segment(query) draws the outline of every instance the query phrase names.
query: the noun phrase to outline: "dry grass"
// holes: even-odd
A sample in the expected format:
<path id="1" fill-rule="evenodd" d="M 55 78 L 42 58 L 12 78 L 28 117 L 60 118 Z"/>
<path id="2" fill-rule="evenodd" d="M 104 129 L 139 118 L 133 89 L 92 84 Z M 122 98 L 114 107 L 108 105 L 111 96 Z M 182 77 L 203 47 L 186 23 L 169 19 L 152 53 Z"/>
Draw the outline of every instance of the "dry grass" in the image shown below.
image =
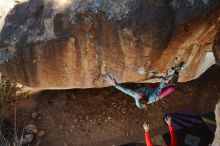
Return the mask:
<path id="1" fill-rule="evenodd" d="M 17 99 L 16 94 L 20 89 L 21 88 L 18 88 L 16 83 L 11 82 L 6 78 L 2 75 L 0 73 L 0 145 L 3 146 L 21 146 L 22 144 L 22 135 L 20 139 L 17 134 L 17 127 L 16 123 L 17 119 L 17 114 L 16 103 Z M 13 129 L 12 133 L 10 130 L 10 134 L 12 134 L 12 138 L 9 138 L 5 137 L 5 133 L 3 133 L 4 123 L 8 108 L 11 103 L 13 103 L 13 101 L 15 105 L 14 108 L 14 124 L 12 129 Z"/>

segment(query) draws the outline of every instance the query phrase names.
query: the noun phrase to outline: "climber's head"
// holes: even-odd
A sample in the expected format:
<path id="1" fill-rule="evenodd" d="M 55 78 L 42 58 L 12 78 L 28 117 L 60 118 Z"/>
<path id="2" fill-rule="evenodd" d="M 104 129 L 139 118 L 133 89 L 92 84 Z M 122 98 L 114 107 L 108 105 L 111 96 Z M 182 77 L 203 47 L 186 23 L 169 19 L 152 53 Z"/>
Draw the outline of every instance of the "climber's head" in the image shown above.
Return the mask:
<path id="1" fill-rule="evenodd" d="M 135 101 L 138 108 L 143 109 L 147 109 L 147 104 L 148 100 L 145 99 L 148 99 L 145 94 L 141 93 L 139 93 L 138 96 L 138 98 L 135 98 Z"/>
<path id="2" fill-rule="evenodd" d="M 138 96 L 138 98 L 140 102 L 141 103 L 143 108 L 145 109 L 147 107 L 148 97 L 146 94 L 140 93 Z"/>

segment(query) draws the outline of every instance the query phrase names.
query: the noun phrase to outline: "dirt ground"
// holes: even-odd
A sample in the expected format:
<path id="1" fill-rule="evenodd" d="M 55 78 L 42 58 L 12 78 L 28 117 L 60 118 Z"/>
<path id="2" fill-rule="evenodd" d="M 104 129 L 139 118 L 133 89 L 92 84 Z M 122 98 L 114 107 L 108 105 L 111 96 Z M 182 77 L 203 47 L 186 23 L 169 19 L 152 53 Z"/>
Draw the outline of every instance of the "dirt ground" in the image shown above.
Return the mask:
<path id="1" fill-rule="evenodd" d="M 146 111 L 142 111 L 137 108 L 136 107 L 133 99 L 111 87 L 99 89 L 80 89 L 56 91 L 42 91 L 27 98 L 19 100 L 17 104 L 18 110 L 17 116 L 19 121 L 26 121 L 26 124 L 35 124 L 39 130 L 44 130 L 47 134 L 41 138 L 35 138 L 31 146 L 39 145 L 40 146 L 108 146 L 117 145 L 144 140 L 144 132 L 142 127 L 143 121 L 149 122 L 152 135 L 157 135 L 163 133 L 166 128 L 162 118 L 164 114 L 183 110 L 184 109 L 192 109 L 199 113 L 214 111 L 215 105 L 220 97 L 220 67 L 214 66 L 210 69 L 198 79 L 187 83 L 180 84 L 179 88 L 174 93 L 163 100 L 151 105 Z M 136 84 L 127 84 L 126 86 L 134 89 L 144 85 Z M 39 117 L 34 120 L 31 115 L 34 113 L 39 113 Z"/>

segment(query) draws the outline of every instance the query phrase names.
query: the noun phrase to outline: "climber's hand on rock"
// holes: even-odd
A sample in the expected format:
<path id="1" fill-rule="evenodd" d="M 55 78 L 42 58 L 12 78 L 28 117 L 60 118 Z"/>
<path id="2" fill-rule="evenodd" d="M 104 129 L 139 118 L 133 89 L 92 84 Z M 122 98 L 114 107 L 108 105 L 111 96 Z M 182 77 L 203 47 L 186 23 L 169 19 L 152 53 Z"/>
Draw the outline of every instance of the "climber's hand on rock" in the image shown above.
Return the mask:
<path id="1" fill-rule="evenodd" d="M 113 78 L 115 77 L 107 76 L 107 82 L 112 85 L 115 86 L 117 83 L 115 79 Z"/>

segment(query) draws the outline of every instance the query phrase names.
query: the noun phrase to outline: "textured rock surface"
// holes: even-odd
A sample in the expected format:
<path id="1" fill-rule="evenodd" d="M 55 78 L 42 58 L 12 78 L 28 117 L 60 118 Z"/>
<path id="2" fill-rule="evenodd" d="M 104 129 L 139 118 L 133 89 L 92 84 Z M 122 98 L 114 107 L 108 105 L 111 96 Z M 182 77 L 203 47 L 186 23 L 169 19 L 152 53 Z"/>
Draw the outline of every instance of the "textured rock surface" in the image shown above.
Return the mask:
<path id="1" fill-rule="evenodd" d="M 65 0 L 61 1 L 57 0 L 35 0 L 16 2 L 11 2 L 7 10 L 0 10 L 1 16 L 0 20 L 1 27 L 0 42 L 0 71 L 10 78 L 27 86 L 42 88 L 80 88 L 99 87 L 108 86 L 103 80 L 104 75 L 111 73 L 122 82 L 154 82 L 146 77 L 148 72 L 154 70 L 158 72 L 163 72 L 172 65 L 181 61 L 186 61 L 186 67 L 181 73 L 180 81 L 186 81 L 194 79 L 200 75 L 208 68 L 215 63 L 214 56 L 219 57 L 218 37 L 217 33 L 219 29 L 220 21 L 220 9 L 218 0 L 176 0 L 171 1 L 163 0 L 118 0 L 114 1 L 110 0 Z M 0 8 L 5 6 L 1 3 Z"/>
<path id="2" fill-rule="evenodd" d="M 215 40 L 213 46 L 213 52 L 215 56 L 216 62 L 218 64 L 220 64 L 220 29 L 216 35 Z"/>
<path id="3" fill-rule="evenodd" d="M 215 133 L 215 137 L 213 141 L 212 146 L 219 146 L 220 144 L 220 99 L 216 105 L 215 110 L 215 115 L 216 123 L 217 127 Z"/>

